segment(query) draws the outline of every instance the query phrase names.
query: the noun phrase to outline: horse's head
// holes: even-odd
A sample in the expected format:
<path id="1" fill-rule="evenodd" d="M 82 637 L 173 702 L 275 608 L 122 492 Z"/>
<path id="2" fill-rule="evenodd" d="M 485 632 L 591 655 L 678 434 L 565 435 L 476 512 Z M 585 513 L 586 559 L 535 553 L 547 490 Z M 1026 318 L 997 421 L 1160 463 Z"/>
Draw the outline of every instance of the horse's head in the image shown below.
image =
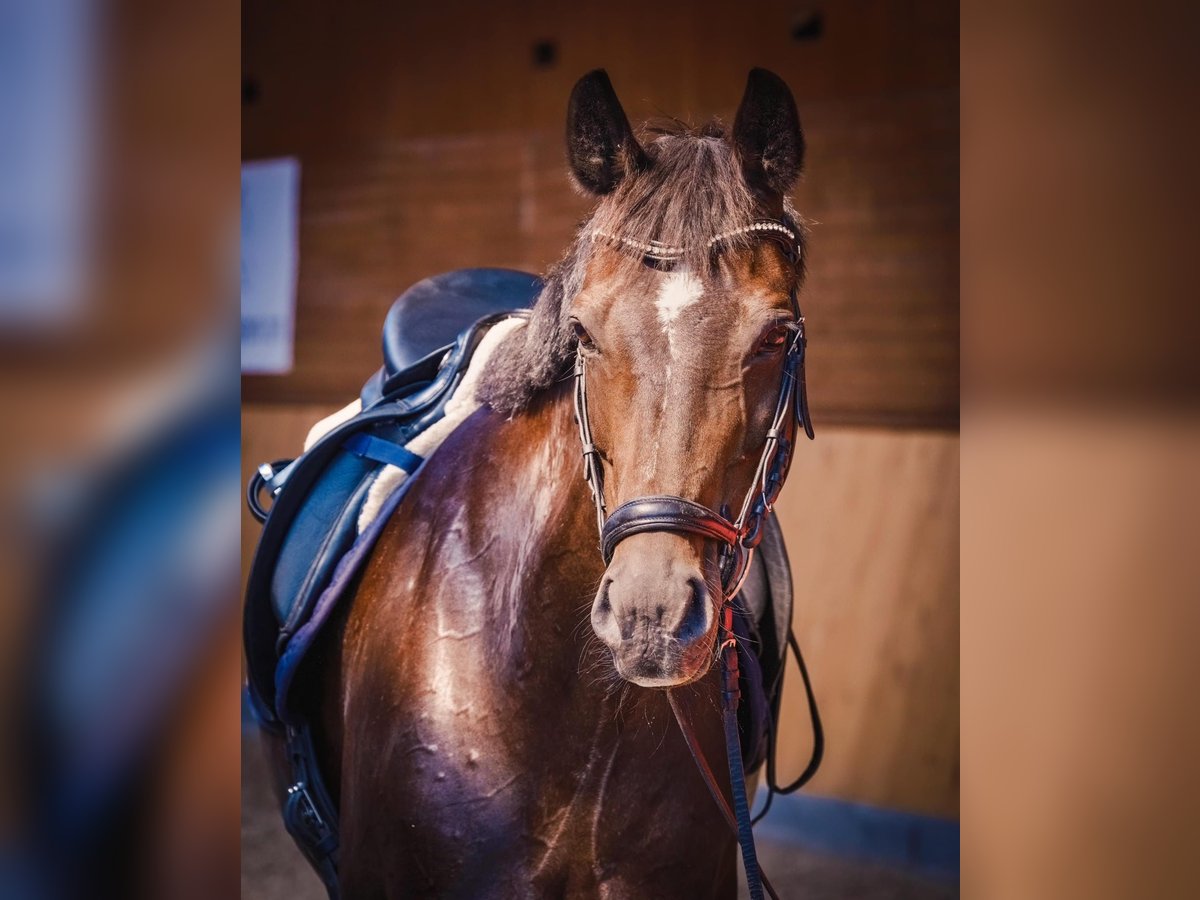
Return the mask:
<path id="1" fill-rule="evenodd" d="M 802 167 L 803 141 L 793 98 L 785 84 L 770 72 L 754 70 L 729 135 L 713 124 L 695 132 L 676 127 L 651 133 L 639 144 L 604 72 L 593 72 L 575 85 L 568 114 L 568 148 L 572 173 L 582 188 L 600 200 L 583 233 L 576 290 L 568 293 L 563 311 L 577 343 L 579 371 L 586 372 L 584 410 L 606 514 L 625 513 L 631 526 L 610 547 L 611 557 L 590 613 L 595 633 L 610 648 L 618 674 L 640 685 L 666 687 L 700 678 L 712 661 L 724 588 L 721 569 L 724 542 L 699 528 L 674 528 L 670 503 L 621 509 L 632 500 L 665 496 L 690 501 L 735 523 L 760 463 L 790 370 L 797 329 L 794 297 L 801 274 L 800 228 L 785 196 Z M 781 439 L 791 440 L 795 426 L 789 414 Z"/>

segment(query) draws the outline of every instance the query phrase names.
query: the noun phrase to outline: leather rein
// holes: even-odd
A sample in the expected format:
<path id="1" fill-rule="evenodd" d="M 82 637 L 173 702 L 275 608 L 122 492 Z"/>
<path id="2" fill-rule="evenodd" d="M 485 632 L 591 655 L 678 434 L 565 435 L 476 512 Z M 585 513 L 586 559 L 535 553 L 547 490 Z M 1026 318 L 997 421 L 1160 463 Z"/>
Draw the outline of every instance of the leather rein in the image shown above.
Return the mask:
<path id="1" fill-rule="evenodd" d="M 739 700 L 737 643 L 733 630 L 734 600 L 742 586 L 763 533 L 763 525 L 779 495 L 789 470 L 797 424 L 811 440 L 814 435 L 808 408 L 804 370 L 806 343 L 803 317 L 794 287 L 790 297 L 793 317 L 778 398 L 759 461 L 736 518 L 689 499 L 671 495 L 640 497 L 623 503 L 609 514 L 604 500 L 602 457 L 595 443 L 588 414 L 586 364 L 582 349 L 577 347 L 574 375 L 574 405 L 582 447 L 585 477 L 595 505 L 602 557 L 607 566 L 620 542 L 636 534 L 660 531 L 698 535 L 721 544 L 720 568 L 724 595 L 717 652 L 722 662 L 722 711 L 733 803 L 731 809 L 702 750 L 674 695 L 668 690 L 668 700 L 698 769 L 720 810 L 739 840 L 751 900 L 764 900 L 764 889 L 776 900 L 777 894 L 757 864 L 736 713 Z M 714 237 L 708 245 L 715 252 L 726 239 L 741 234 L 769 237 L 785 244 L 789 260 L 797 265 L 801 256 L 798 236 L 789 224 L 766 220 Z M 788 644 L 797 654 L 814 723 L 814 753 L 807 770 L 791 787 L 780 790 L 771 783 L 768 804 L 774 793 L 795 790 L 814 773 L 822 752 L 821 726 L 808 676 L 793 637 Z M 653 241 L 646 243 L 595 232 L 591 237 L 615 241 L 641 254 L 650 265 L 678 260 L 686 251 Z M 774 732 L 769 757 L 769 780 L 773 780 Z"/>

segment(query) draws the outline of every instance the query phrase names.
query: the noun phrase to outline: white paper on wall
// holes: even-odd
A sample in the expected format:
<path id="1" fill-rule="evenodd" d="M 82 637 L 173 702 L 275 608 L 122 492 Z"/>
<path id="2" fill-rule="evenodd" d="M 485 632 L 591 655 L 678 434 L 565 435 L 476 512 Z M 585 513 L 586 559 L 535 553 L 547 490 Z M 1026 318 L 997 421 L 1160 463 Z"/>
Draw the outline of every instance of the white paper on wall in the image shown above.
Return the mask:
<path id="1" fill-rule="evenodd" d="M 292 369 L 298 246 L 300 163 L 295 157 L 243 163 L 241 179 L 241 243 L 240 247 L 241 317 L 241 368 L 244 373 L 283 374 Z"/>
<path id="2" fill-rule="evenodd" d="M 93 176 L 96 144 L 93 85 L 97 80 L 97 52 L 103 40 L 96 27 L 96 4 L 85 0 L 40 0 L 36 3 L 0 0 L 0 329 L 51 330 L 77 322 L 91 298 L 95 233 Z"/>

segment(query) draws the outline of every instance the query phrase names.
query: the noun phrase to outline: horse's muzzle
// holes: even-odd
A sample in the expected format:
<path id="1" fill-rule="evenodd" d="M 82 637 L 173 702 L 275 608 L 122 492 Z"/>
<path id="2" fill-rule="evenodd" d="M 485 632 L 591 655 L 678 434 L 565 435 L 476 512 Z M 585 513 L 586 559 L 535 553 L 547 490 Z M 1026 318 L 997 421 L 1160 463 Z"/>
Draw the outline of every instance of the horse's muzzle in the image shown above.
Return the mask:
<path id="1" fill-rule="evenodd" d="M 692 543 L 679 535 L 650 531 L 622 543 L 601 584 L 592 608 L 592 625 L 598 637 L 610 648 L 617 673 L 627 680 L 645 687 L 671 687 L 694 680 L 708 670 L 715 633 L 717 600 L 711 594 Z"/>

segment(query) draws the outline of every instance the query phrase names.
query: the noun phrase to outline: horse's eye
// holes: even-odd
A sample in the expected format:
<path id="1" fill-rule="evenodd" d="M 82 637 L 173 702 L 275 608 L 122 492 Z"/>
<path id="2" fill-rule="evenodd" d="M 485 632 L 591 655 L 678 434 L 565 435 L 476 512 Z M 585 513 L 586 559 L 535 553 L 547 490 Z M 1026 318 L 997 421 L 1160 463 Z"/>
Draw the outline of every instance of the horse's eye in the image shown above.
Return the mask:
<path id="1" fill-rule="evenodd" d="M 572 328 L 579 345 L 586 350 L 591 350 L 595 349 L 595 343 L 590 335 L 580 322 L 576 321 L 572 321 Z"/>
<path id="2" fill-rule="evenodd" d="M 785 325 L 780 324 L 772 328 L 764 334 L 756 351 L 756 355 L 768 355 L 778 352 L 786 347 L 790 338 L 790 329 Z"/>

